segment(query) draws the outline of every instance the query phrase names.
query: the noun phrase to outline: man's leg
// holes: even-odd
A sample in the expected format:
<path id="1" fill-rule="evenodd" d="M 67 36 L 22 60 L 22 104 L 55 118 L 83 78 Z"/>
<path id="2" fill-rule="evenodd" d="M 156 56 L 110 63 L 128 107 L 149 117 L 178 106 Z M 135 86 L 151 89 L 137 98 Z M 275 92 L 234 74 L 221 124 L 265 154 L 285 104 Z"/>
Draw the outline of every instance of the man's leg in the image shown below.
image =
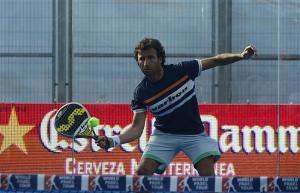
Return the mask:
<path id="1" fill-rule="evenodd" d="M 176 139 L 176 136 L 168 134 L 166 134 L 160 131 L 156 130 L 154 130 L 147 144 L 143 154 L 139 165 L 137 171 L 136 170 L 137 175 L 153 175 L 154 173 L 161 174 L 163 173 L 170 162 L 171 162 L 178 152 L 179 147 L 177 147 L 181 144 L 179 142 L 173 139 Z"/>
<path id="2" fill-rule="evenodd" d="M 204 159 L 198 161 L 195 165 L 195 169 L 197 170 L 199 175 L 202 176 L 215 176 L 214 167 L 215 161 L 213 157 L 214 156 L 208 156 L 210 157 L 202 158 Z"/>
<path id="3" fill-rule="evenodd" d="M 140 163 L 136 172 L 138 176 L 139 175 L 153 175 L 157 168 L 159 167 L 160 163 L 159 163 L 156 161 L 152 159 L 148 158 L 143 158 Z"/>
<path id="4" fill-rule="evenodd" d="M 181 140 L 184 142 L 183 145 L 182 151 L 191 159 L 193 163 L 195 168 L 200 176 L 213 176 L 215 175 L 214 168 L 215 162 L 219 159 L 221 154 L 220 153 L 217 141 L 211 138 L 205 133 L 200 133 L 202 134 L 192 136 L 188 136 L 188 138 Z"/>

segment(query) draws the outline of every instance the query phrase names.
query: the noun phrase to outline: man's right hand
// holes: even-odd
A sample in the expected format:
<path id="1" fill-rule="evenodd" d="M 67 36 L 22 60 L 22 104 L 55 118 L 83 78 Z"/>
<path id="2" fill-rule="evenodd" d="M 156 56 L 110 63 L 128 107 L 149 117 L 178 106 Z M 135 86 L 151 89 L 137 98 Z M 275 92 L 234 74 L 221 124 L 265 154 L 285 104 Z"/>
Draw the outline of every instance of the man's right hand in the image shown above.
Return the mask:
<path id="1" fill-rule="evenodd" d="M 96 141 L 95 141 L 98 146 L 103 149 L 107 150 L 112 147 L 113 147 L 113 142 L 111 138 L 109 137 L 103 136 L 99 136 L 99 139 Z"/>

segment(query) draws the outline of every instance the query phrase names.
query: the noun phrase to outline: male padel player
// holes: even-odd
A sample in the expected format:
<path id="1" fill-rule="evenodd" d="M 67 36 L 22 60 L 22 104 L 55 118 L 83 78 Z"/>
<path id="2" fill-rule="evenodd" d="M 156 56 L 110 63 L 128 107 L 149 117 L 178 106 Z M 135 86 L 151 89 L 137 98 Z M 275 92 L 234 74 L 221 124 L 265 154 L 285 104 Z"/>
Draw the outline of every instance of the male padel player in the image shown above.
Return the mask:
<path id="1" fill-rule="evenodd" d="M 252 57 L 256 51 L 252 46 L 247 46 L 240 54 L 228 53 L 220 54 L 210 58 L 185 61 L 175 64 L 165 65 L 165 51 L 159 40 L 150 38 L 145 38 L 138 43 L 134 51 L 136 60 L 139 67 L 145 76 L 135 89 L 132 103 L 133 117 L 131 126 L 123 130 L 119 136 L 108 137 L 101 137 L 97 144 L 102 148 L 108 148 L 117 146 L 121 144 L 130 142 L 140 137 L 143 131 L 146 118 L 146 111 L 150 111 L 156 119 L 154 124 L 155 128 L 151 135 L 144 152 L 137 170 L 137 175 L 152 175 L 155 173 L 163 173 L 166 168 L 179 151 L 183 151 L 191 160 L 199 175 L 206 176 L 214 176 L 214 163 L 219 159 L 220 154 L 217 142 L 206 134 L 199 114 L 197 101 L 195 93 L 195 78 L 199 76 L 202 71 L 219 66 L 230 64 L 245 59 Z"/>

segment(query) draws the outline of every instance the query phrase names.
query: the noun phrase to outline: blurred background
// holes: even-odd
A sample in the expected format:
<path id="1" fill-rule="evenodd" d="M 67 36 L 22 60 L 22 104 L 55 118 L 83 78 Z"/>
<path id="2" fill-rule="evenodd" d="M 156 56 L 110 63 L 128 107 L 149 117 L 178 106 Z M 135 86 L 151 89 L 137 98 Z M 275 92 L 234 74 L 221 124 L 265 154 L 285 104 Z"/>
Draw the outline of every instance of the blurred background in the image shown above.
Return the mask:
<path id="1" fill-rule="evenodd" d="M 166 63 L 170 64 L 198 58 L 204 58 L 227 52 L 240 53 L 248 44 L 257 48 L 257 56 L 231 65 L 219 67 L 205 71 L 196 80 L 196 93 L 201 109 L 201 117 L 208 134 L 218 141 L 222 157 L 215 165 L 216 175 L 226 178 L 215 180 L 216 184 L 206 181 L 210 190 L 202 192 L 216 192 L 216 187 L 228 193 L 229 176 L 255 176 L 260 178 L 249 178 L 245 187 L 244 178 L 234 184 L 250 192 L 249 187 L 262 192 L 262 187 L 270 192 L 274 192 L 279 187 L 284 191 L 300 192 L 300 112 L 300 88 L 299 84 L 300 64 L 300 0 L 0 0 L 0 191 L 26 188 L 23 192 L 30 193 L 28 187 L 38 190 L 49 190 L 56 184 L 75 193 L 79 190 L 97 190 L 87 186 L 96 178 L 79 177 L 72 179 L 70 174 L 83 175 L 118 175 L 134 175 L 139 160 L 143 152 L 152 129 L 154 118 L 148 115 L 142 138 L 107 152 L 97 146 L 93 140 L 88 139 L 72 140 L 57 134 L 54 125 L 54 119 L 57 109 L 64 103 L 72 101 L 83 103 L 92 115 L 101 119 L 101 124 L 94 128 L 97 134 L 116 135 L 129 126 L 132 118 L 130 106 L 134 89 L 143 77 L 134 59 L 134 48 L 141 39 L 148 37 L 159 39 L 165 48 L 167 57 Z M 191 161 L 181 152 L 176 157 L 165 174 L 179 176 L 191 176 L 196 174 Z M 177 192 L 177 185 L 173 180 L 169 188 L 163 189 L 169 192 Z M 123 177 L 121 184 L 123 193 L 127 187 Z M 108 164 L 116 166 L 118 171 L 107 169 Z M 109 185 L 119 183 L 107 180 Z M 133 178 L 127 182 L 132 187 Z M 276 178 L 279 176 L 296 178 Z M 13 174 L 24 174 L 22 177 Z M 181 178 L 169 178 L 175 180 Z"/>
<path id="2" fill-rule="evenodd" d="M 177 63 L 183 60 L 208 57 L 222 52 L 240 52 L 249 44 L 256 46 L 258 56 L 250 60 L 244 61 L 225 67 L 220 67 L 204 72 L 197 80 L 197 94 L 199 103 L 237 103 L 292 104 L 300 102 L 300 89 L 298 80 L 300 69 L 300 56 L 299 52 L 300 44 L 300 1 L 294 0 L 111 0 L 0 0 L 0 94 L 1 102 L 44 103 L 76 101 L 83 103 L 130 103 L 133 94 L 133 90 L 143 76 L 139 70 L 133 57 L 133 50 L 138 41 L 145 37 L 151 37 L 159 39 L 165 48 L 167 56 L 167 63 Z"/>

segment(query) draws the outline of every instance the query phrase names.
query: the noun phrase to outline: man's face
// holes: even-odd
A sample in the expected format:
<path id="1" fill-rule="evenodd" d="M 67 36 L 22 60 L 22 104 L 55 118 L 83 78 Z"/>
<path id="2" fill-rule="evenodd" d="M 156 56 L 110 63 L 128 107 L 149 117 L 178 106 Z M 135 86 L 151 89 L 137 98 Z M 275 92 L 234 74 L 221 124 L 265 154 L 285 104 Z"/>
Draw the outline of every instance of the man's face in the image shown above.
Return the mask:
<path id="1" fill-rule="evenodd" d="M 162 59 L 156 55 L 158 54 L 154 48 L 148 48 L 150 49 L 142 50 L 138 53 L 138 58 L 137 56 L 138 61 L 137 61 L 140 68 L 143 73 L 147 76 L 151 76 L 157 72 L 159 69 L 160 71 Z"/>

